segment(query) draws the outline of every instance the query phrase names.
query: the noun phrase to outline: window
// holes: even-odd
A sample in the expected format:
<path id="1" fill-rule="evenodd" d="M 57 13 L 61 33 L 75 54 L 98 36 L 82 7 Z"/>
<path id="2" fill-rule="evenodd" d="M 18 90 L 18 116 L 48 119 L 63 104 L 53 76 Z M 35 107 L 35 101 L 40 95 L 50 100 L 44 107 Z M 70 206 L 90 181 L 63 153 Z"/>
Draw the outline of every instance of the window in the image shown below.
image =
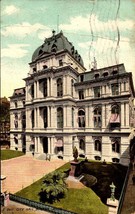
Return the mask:
<path id="1" fill-rule="evenodd" d="M 71 79 L 71 95 L 73 98 L 73 91 L 74 85 L 74 81 L 75 80 Z"/>
<path id="2" fill-rule="evenodd" d="M 25 100 L 22 101 L 23 107 L 25 106 Z"/>
<path id="3" fill-rule="evenodd" d="M 120 107 L 119 106 L 115 104 L 115 105 L 112 106 L 111 109 L 110 126 L 110 128 L 113 128 L 120 127 Z"/>
<path id="4" fill-rule="evenodd" d="M 61 78 L 60 77 L 57 81 L 57 96 L 59 97 L 63 96 L 63 82 Z"/>
<path id="5" fill-rule="evenodd" d="M 95 140 L 95 150 L 97 151 L 101 151 L 101 142 L 99 140 Z"/>
<path id="6" fill-rule="evenodd" d="M 32 128 L 34 128 L 35 124 L 34 123 L 34 110 L 32 110 L 31 117 Z"/>
<path id="7" fill-rule="evenodd" d="M 104 72 L 103 75 L 103 77 L 107 77 L 108 76 L 108 72 Z"/>
<path id="8" fill-rule="evenodd" d="M 83 139 L 80 139 L 79 144 L 79 149 L 85 151 L 85 143 Z"/>
<path id="9" fill-rule="evenodd" d="M 95 156 L 95 160 L 99 160 L 100 162 L 101 158 L 100 156 L 99 156 Z"/>
<path id="10" fill-rule="evenodd" d="M 115 83 L 117 84 L 113 84 L 111 85 L 112 95 L 118 95 L 119 93 L 119 84 Z"/>
<path id="11" fill-rule="evenodd" d="M 57 47 L 56 44 L 53 44 L 51 50 L 51 52 L 56 52 L 57 51 Z"/>
<path id="12" fill-rule="evenodd" d="M 15 101 L 15 108 L 17 108 L 18 104 L 17 106 L 17 101 Z"/>
<path id="13" fill-rule="evenodd" d="M 46 97 L 47 97 L 47 79 L 44 79 L 43 84 L 43 96 Z"/>
<path id="14" fill-rule="evenodd" d="M 26 127 L 26 116 L 24 112 L 22 114 L 22 129 L 25 129 Z"/>
<path id="15" fill-rule="evenodd" d="M 116 69 L 112 71 L 112 75 L 114 75 L 118 74 L 118 72 L 117 67 Z"/>
<path id="16" fill-rule="evenodd" d="M 78 115 L 78 126 L 81 127 L 85 127 L 85 111 L 83 110 L 79 110 Z"/>
<path id="17" fill-rule="evenodd" d="M 94 87 L 94 97 L 96 98 L 101 96 L 100 93 L 100 87 Z"/>
<path id="18" fill-rule="evenodd" d="M 63 59 L 59 60 L 59 66 L 63 66 L 63 61 L 61 60 Z"/>
<path id="19" fill-rule="evenodd" d="M 112 143 L 112 150 L 113 152 L 120 153 L 120 142 L 116 140 L 113 140 Z"/>
<path id="20" fill-rule="evenodd" d="M 98 73 L 94 75 L 95 79 L 98 79 L 99 77 L 99 73 Z"/>
<path id="21" fill-rule="evenodd" d="M 47 120 L 47 115 L 48 117 L 47 111 L 47 107 L 45 107 L 45 109 L 43 111 L 44 124 L 44 128 L 47 128 L 48 125 Z"/>
<path id="22" fill-rule="evenodd" d="M 80 100 L 84 99 L 84 92 L 85 91 L 81 90 L 79 92 L 79 98 Z"/>
<path id="23" fill-rule="evenodd" d="M 43 65 L 43 69 L 47 69 L 49 67 L 47 65 Z"/>
<path id="24" fill-rule="evenodd" d="M 14 134 L 14 140 L 15 144 L 18 144 L 18 135 L 16 134 Z"/>
<path id="25" fill-rule="evenodd" d="M 63 108 L 59 107 L 57 110 L 57 128 L 63 128 Z"/>
<path id="26" fill-rule="evenodd" d="M 74 127 L 74 108 L 72 108 L 72 127 Z"/>
<path id="27" fill-rule="evenodd" d="M 102 126 L 102 112 L 101 107 L 98 107 L 94 109 L 94 127 L 97 128 L 98 128 Z"/>
<path id="28" fill-rule="evenodd" d="M 36 67 L 33 68 L 33 73 L 37 72 L 36 71 Z"/>
<path id="29" fill-rule="evenodd" d="M 18 127 L 18 114 L 16 112 L 15 117 L 14 123 L 16 130 Z"/>
<path id="30" fill-rule="evenodd" d="M 119 163 L 119 159 L 117 158 L 112 158 L 112 162 L 117 163 Z"/>
<path id="31" fill-rule="evenodd" d="M 84 75 L 80 75 L 80 81 L 83 82 L 84 80 Z"/>
<path id="32" fill-rule="evenodd" d="M 32 84 L 31 87 L 31 97 L 34 98 L 34 84 Z"/>

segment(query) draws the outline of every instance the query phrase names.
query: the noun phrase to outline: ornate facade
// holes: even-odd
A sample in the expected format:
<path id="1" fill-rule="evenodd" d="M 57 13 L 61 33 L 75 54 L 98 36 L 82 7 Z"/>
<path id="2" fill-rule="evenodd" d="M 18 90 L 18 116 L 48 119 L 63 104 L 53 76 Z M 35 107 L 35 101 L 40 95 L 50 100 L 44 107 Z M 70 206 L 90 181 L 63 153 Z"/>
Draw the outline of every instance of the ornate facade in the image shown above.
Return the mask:
<path id="1" fill-rule="evenodd" d="M 11 129 L 10 131 L 11 149 L 26 150 L 26 154 L 31 154 L 34 149 L 35 157 L 43 153 L 48 154 L 53 158 L 63 158 L 69 160 L 73 159 L 72 154 L 74 145 L 78 148 L 79 156 L 97 160 L 104 160 L 114 162 L 119 162 L 126 165 L 129 163 L 129 143 L 130 126 L 132 126 L 132 119 L 134 92 L 132 73 L 126 72 L 123 64 L 116 65 L 99 69 L 95 67 L 89 71 L 85 69 L 82 58 L 74 47 L 61 32 L 56 35 L 54 31 L 52 37 L 46 39 L 40 47 L 36 49 L 32 57 L 32 61 L 29 63 L 30 69 L 28 76 L 24 78 L 25 84 L 25 88 L 15 89 L 12 97 L 10 97 L 10 125 Z"/>

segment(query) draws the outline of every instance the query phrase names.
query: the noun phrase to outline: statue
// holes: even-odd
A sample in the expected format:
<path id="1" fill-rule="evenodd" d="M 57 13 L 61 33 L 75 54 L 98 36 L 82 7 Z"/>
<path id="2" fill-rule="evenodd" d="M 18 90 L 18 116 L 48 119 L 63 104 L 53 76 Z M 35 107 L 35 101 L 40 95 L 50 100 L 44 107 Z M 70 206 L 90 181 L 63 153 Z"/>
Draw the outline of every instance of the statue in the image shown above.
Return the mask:
<path id="1" fill-rule="evenodd" d="M 76 147 L 76 145 L 73 149 L 73 153 L 74 161 L 77 162 L 78 160 L 77 161 L 78 155 L 78 151 Z"/>

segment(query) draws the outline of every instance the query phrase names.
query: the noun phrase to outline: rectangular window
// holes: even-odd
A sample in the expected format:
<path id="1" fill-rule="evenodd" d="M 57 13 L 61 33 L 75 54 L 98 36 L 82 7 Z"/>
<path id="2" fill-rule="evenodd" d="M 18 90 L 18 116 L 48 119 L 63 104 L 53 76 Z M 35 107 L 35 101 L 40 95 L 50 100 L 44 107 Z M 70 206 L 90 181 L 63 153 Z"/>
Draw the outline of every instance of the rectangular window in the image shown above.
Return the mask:
<path id="1" fill-rule="evenodd" d="M 80 100 L 84 99 L 84 91 L 82 90 L 80 91 L 79 92 L 79 98 Z"/>
<path id="2" fill-rule="evenodd" d="M 111 85 L 112 95 L 119 95 L 119 84 L 113 84 Z"/>
<path id="3" fill-rule="evenodd" d="M 96 98 L 101 96 L 100 91 L 100 87 L 95 87 L 94 90 L 94 97 Z"/>
<path id="4" fill-rule="evenodd" d="M 59 60 L 59 66 L 63 66 L 63 61 L 61 60 L 63 59 Z"/>

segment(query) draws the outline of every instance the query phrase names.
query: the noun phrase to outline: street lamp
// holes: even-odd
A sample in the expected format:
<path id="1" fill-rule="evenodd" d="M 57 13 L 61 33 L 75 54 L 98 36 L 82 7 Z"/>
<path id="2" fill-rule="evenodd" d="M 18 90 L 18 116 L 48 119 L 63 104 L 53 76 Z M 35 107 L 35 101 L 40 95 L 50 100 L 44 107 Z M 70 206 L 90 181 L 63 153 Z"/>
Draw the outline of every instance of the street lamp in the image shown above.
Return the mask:
<path id="1" fill-rule="evenodd" d="M 110 199 L 114 201 L 115 201 L 115 196 L 114 195 L 116 186 L 113 184 L 113 181 L 111 185 L 110 184 L 111 192 L 111 198 Z"/>

